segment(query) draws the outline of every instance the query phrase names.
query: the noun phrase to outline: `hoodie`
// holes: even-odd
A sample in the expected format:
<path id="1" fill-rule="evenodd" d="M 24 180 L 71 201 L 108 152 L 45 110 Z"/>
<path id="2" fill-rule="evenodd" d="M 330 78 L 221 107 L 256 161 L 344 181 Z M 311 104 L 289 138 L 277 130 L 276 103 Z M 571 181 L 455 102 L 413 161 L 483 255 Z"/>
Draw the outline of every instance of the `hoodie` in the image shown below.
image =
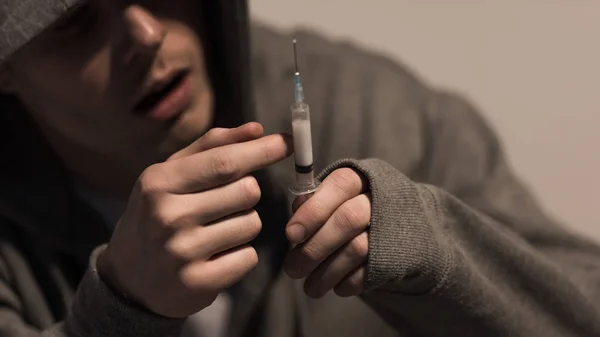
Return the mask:
<path id="1" fill-rule="evenodd" d="M 290 161 L 279 164 L 256 174 L 264 196 L 257 207 L 265 229 L 253 243 L 259 255 L 259 265 L 231 290 L 239 300 L 233 308 L 228 335 L 270 337 L 333 336 L 356 337 L 368 336 L 433 337 L 466 336 L 600 336 L 600 248 L 596 243 L 572 233 L 548 217 L 510 168 L 495 133 L 470 102 L 455 94 L 432 89 L 397 62 L 346 43 L 330 41 L 311 32 L 301 31 L 294 33 L 303 44 L 299 62 L 303 72 L 306 95 L 311 104 L 316 167 L 321 180 L 338 167 L 354 167 L 369 179 L 373 199 L 365 293 L 358 297 L 340 298 L 330 293 L 318 301 L 303 294 L 302 282 L 287 278 L 282 271 L 283 258 L 289 249 L 283 227 L 289 217 L 290 196 L 284 190 L 293 173 Z M 185 319 L 168 319 L 152 313 L 109 289 L 96 274 L 96 259 L 110 235 L 100 215 L 75 193 L 67 174 L 14 99 L 1 98 L 0 188 L 0 336 L 178 336 Z M 240 111 L 238 124 L 252 119 L 261 122 L 267 132 L 289 131 L 291 124 L 289 113 L 290 89 L 294 67 L 289 35 L 258 25 L 250 25 L 245 1 L 203 1 L 204 10 L 211 12 L 207 44 L 209 69 L 216 96 L 216 109 Z M 77 6 L 77 1 L 41 0 L 5 0 L 0 7 L 0 60 L 18 56 L 18 50 L 61 15 Z"/>

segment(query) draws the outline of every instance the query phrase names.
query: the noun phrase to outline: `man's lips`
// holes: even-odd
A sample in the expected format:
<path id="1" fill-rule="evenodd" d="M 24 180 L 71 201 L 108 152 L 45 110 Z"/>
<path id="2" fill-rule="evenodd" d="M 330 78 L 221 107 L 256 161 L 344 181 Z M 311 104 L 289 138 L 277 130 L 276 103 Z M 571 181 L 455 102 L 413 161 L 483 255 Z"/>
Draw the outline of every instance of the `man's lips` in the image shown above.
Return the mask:
<path id="1" fill-rule="evenodd" d="M 151 93 L 145 96 L 140 102 L 136 104 L 133 110 L 137 114 L 151 119 L 162 120 L 172 119 L 190 104 L 192 97 L 192 82 L 188 71 L 181 71 L 173 75 L 170 80 L 161 85 Z"/>

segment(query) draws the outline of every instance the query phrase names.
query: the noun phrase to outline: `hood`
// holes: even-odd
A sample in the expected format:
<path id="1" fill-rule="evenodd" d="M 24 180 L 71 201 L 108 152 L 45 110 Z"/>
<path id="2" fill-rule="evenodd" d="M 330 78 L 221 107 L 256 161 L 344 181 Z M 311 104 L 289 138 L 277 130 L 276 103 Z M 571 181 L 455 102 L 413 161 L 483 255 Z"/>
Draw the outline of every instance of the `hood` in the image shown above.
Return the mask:
<path id="1" fill-rule="evenodd" d="M 8 96 L 0 96 L 0 221 L 26 227 L 27 231 L 42 237 L 54 245 L 70 251 L 76 255 L 86 257 L 93 248 L 109 235 L 102 224 L 91 225 L 95 220 L 89 216 L 85 205 L 75 199 L 68 183 L 68 178 L 59 161 L 51 152 L 15 99 Z M 249 17 L 246 0 L 197 0 L 202 2 L 202 10 L 212 15 L 206 15 L 207 25 L 203 38 L 207 53 L 206 61 L 215 96 L 215 122 L 220 126 L 229 127 L 253 118 L 253 110 L 250 72 Z M 86 0 L 0 0 L 0 65 L 12 56 L 18 55 L 18 51 L 63 15 L 74 9 Z M 240 111 L 239 120 L 220 120 L 220 111 Z"/>
<path id="2" fill-rule="evenodd" d="M 3 3 L 0 7 L 0 64 L 4 61 L 16 51 L 29 42 L 57 19 L 84 1 L 76 0 L 53 0 L 49 1 L 31 0 L 3 0 Z"/>

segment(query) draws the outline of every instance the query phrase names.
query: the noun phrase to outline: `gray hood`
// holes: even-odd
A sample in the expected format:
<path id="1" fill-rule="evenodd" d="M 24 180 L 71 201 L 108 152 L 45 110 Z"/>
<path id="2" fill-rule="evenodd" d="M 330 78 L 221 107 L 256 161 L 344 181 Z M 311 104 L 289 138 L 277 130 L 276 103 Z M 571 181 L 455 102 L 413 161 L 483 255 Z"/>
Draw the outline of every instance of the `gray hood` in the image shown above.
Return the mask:
<path id="1" fill-rule="evenodd" d="M 3 0 L 0 6 L 0 64 L 6 59 L 53 23 L 55 20 L 74 8 L 84 1 L 76 0 Z"/>

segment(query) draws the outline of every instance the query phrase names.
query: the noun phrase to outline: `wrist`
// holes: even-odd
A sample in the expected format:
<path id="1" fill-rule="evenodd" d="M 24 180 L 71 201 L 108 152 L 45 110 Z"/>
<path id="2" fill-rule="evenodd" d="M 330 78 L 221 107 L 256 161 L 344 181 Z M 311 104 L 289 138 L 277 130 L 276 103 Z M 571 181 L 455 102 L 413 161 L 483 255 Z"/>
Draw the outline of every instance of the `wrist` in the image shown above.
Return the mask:
<path id="1" fill-rule="evenodd" d="M 96 262 L 96 269 L 99 277 L 102 282 L 112 291 L 127 301 L 131 301 L 130 294 L 124 289 L 126 289 L 118 280 L 116 269 L 110 258 L 110 251 L 109 253 L 106 248 L 98 255 Z"/>
<path id="2" fill-rule="evenodd" d="M 107 254 L 102 258 L 103 262 L 99 262 L 100 255 L 104 253 L 106 246 L 102 246 L 95 249 L 91 254 L 89 267 L 78 287 L 77 292 L 74 298 L 72 308 L 66 322 L 68 329 L 78 336 L 111 336 L 134 337 L 174 336 L 180 335 L 181 327 L 185 320 L 168 318 L 157 314 L 131 302 L 125 301 L 117 292 L 110 288 L 109 283 L 104 281 L 113 278 L 108 271 L 113 269 Z M 100 279 L 99 268 L 103 272 L 104 279 Z"/>

